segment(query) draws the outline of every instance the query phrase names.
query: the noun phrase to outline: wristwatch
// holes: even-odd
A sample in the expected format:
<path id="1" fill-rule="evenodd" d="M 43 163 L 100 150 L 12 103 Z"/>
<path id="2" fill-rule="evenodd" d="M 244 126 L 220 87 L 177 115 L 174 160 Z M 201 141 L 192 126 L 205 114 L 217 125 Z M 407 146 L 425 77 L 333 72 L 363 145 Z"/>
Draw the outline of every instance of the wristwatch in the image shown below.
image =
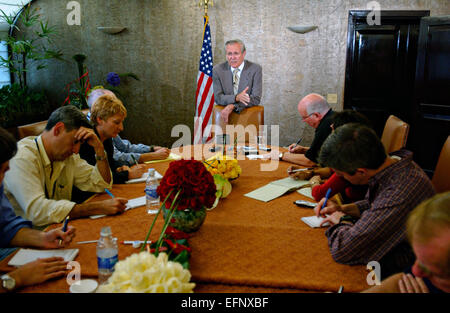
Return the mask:
<path id="1" fill-rule="evenodd" d="M 279 160 L 281 161 L 283 159 L 284 153 L 285 152 L 281 152 L 279 155 Z"/>
<path id="2" fill-rule="evenodd" d="M 107 159 L 107 154 L 105 150 L 104 151 L 104 155 L 102 156 L 97 156 L 99 155 L 95 154 L 95 159 L 98 161 L 102 161 Z"/>
<path id="3" fill-rule="evenodd" d="M 0 277 L 0 278 L 2 281 L 2 287 L 5 289 L 10 291 L 14 289 L 16 284 L 15 279 L 8 275 L 9 274 L 5 274 Z"/>

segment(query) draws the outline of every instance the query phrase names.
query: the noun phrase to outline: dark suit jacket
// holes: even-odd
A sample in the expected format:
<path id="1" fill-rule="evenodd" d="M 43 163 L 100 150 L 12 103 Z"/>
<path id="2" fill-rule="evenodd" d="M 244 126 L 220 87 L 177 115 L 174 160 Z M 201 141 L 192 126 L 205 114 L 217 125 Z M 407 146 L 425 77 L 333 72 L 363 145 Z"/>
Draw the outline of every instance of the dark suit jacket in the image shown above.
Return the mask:
<path id="1" fill-rule="evenodd" d="M 250 102 L 248 106 L 242 103 L 236 103 L 233 88 L 233 82 L 232 73 L 228 61 L 214 66 L 213 71 L 213 77 L 214 99 L 216 104 L 225 106 L 229 104 L 234 104 L 235 108 L 234 111 L 239 113 L 247 107 L 255 106 L 260 104 L 262 92 L 262 67 L 255 63 L 245 60 L 244 67 L 240 76 L 238 91 L 239 94 L 248 86 L 249 88 L 247 92 L 250 97 Z"/>

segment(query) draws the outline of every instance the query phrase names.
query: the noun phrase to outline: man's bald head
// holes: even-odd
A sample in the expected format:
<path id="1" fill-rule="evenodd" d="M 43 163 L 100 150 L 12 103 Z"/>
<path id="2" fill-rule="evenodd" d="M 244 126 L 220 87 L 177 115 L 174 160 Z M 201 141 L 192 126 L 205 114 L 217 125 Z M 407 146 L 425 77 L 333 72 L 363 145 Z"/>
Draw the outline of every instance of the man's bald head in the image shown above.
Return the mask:
<path id="1" fill-rule="evenodd" d="M 312 128 L 317 128 L 321 120 L 326 114 L 330 109 L 330 107 L 325 98 L 320 95 L 315 93 L 311 93 L 306 96 L 299 101 L 297 109 L 303 121 L 309 124 Z"/>
<path id="2" fill-rule="evenodd" d="M 300 114 L 305 113 L 306 116 L 311 114 L 314 113 L 322 113 L 327 111 L 331 108 L 330 107 L 325 98 L 320 95 L 315 93 L 311 93 L 306 96 L 299 101 L 298 106 L 298 110 Z"/>

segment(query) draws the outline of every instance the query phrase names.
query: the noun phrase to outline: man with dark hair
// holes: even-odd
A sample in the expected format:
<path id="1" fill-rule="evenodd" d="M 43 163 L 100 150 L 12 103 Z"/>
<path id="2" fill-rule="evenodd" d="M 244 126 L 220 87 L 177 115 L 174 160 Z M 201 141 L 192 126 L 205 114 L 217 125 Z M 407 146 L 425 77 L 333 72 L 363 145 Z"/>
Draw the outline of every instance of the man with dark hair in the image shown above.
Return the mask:
<path id="1" fill-rule="evenodd" d="M 0 126 L 0 236 L 0 260 L 13 252 L 15 247 L 34 247 L 47 249 L 51 249 L 63 247 L 70 243 L 75 233 L 75 229 L 70 225 L 65 233 L 60 229 L 56 229 L 46 232 L 31 229 L 33 223 L 15 215 L 10 203 L 4 194 L 2 182 L 6 172 L 9 170 L 9 161 L 15 154 L 17 150 L 15 138 Z M 4 275 L 0 275 L 0 292 L 11 291 L 23 286 L 37 284 L 52 278 L 64 275 L 66 272 L 67 262 L 62 258 L 53 258 L 40 259 L 24 265 L 18 269 L 12 271 Z"/>
<path id="2" fill-rule="evenodd" d="M 412 159 L 412 153 L 405 150 L 400 150 L 387 155 L 381 142 L 373 130 L 360 124 L 351 123 L 339 127 L 326 139 L 321 148 L 319 160 L 322 165 L 332 168 L 336 174 L 343 177 L 351 183 L 357 185 L 369 184 L 368 191 L 364 199 L 353 203 L 340 205 L 328 200 L 326 207 L 320 209 L 325 199 L 319 202 L 315 209 L 316 214 L 324 216 L 323 224 L 328 222 L 332 225 L 326 232 L 331 253 L 336 262 L 347 264 L 366 264 L 371 261 L 379 261 L 382 267 L 382 276 L 386 276 L 399 271 L 414 262 L 414 255 L 406 239 L 405 224 L 408 213 L 421 202 L 435 194 L 434 189 L 428 177 Z"/>
<path id="3" fill-rule="evenodd" d="M 74 218 L 98 214 L 115 214 L 124 211 L 127 200 L 123 198 L 80 204 L 71 201 L 73 185 L 84 191 L 102 192 L 112 186 L 112 178 L 106 154 L 102 143 L 95 134 L 83 113 L 73 106 L 63 106 L 53 112 L 43 133 L 37 137 L 27 137 L 18 142 L 18 153 L 10 162 L 10 168 L 5 177 L 5 193 L 8 197 L 14 209 L 16 214 L 32 221 L 33 225 L 43 227 L 49 224 L 62 222 L 67 215 Z M 95 166 L 90 165 L 79 157 L 78 153 L 82 142 L 86 142 L 94 148 L 97 162 Z"/>
<path id="4" fill-rule="evenodd" d="M 225 107 L 221 112 L 221 117 L 225 123 L 228 123 L 229 116 L 232 112 L 241 113 L 245 108 L 258 105 L 260 104 L 262 93 L 262 67 L 258 64 L 245 60 L 246 50 L 244 43 L 238 39 L 230 40 L 225 43 L 226 62 L 214 66 L 213 71 L 213 81 L 214 97 L 215 103 Z"/>

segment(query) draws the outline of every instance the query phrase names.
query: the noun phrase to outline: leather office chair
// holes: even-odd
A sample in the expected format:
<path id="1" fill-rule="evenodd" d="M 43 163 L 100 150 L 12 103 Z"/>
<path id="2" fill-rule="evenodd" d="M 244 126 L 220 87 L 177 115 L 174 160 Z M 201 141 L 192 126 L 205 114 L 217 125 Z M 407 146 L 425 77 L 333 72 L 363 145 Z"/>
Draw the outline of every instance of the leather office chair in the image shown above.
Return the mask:
<path id="1" fill-rule="evenodd" d="M 231 125 L 241 125 L 245 128 L 250 125 L 254 125 L 256 128 L 247 128 L 248 131 L 245 135 L 245 142 L 247 143 L 255 137 L 263 129 L 264 121 L 264 107 L 260 105 L 256 106 L 250 107 L 244 110 L 239 114 L 233 112 L 230 114 L 228 124 Z M 212 115 L 212 125 L 216 125 L 220 127 L 223 133 L 227 132 L 226 131 L 226 125 L 221 118 L 220 113 L 226 107 L 224 106 L 214 105 Z M 244 139 L 238 137 L 238 143 Z M 213 137 L 215 130 L 213 126 L 212 131 Z M 235 140 L 231 139 L 231 143 Z"/>
<path id="2" fill-rule="evenodd" d="M 44 130 L 46 125 L 47 125 L 47 120 L 43 121 L 42 121 L 25 125 L 19 126 L 17 128 L 19 139 L 19 140 L 25 137 L 30 136 L 37 136 L 41 134 Z"/>
<path id="3" fill-rule="evenodd" d="M 30 136 L 37 136 L 41 134 L 44 130 L 46 125 L 47 125 L 47 120 L 43 121 L 20 126 L 17 127 L 17 132 L 19 139 L 19 140 L 25 137 Z M 86 115 L 88 114 L 89 110 L 90 109 L 83 109 L 82 112 Z"/>
<path id="4" fill-rule="evenodd" d="M 408 135 L 409 129 L 409 124 L 401 120 L 394 115 L 390 115 L 386 122 L 382 135 L 381 140 L 384 146 L 387 153 L 391 153 L 391 152 L 399 150 L 405 147 Z"/>
<path id="5" fill-rule="evenodd" d="M 432 178 L 432 182 L 435 188 L 437 193 L 448 191 L 450 190 L 450 135 L 445 142 L 442 149 Z"/>

